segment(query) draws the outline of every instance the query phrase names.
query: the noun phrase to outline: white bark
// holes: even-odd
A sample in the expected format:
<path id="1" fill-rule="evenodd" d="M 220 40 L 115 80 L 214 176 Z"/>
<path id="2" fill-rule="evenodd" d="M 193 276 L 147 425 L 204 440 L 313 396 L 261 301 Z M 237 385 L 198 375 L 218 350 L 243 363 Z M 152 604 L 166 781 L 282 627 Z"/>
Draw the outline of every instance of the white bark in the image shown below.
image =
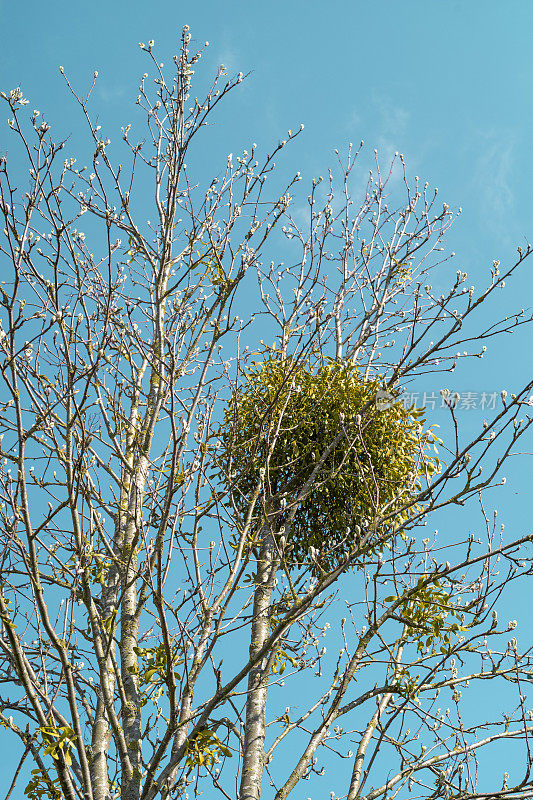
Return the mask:
<path id="1" fill-rule="evenodd" d="M 268 676 L 265 672 L 268 662 L 268 653 L 249 671 L 242 775 L 239 796 L 240 800 L 260 800 L 265 753 L 264 748 L 266 709 L 268 685 Z M 275 574 L 279 564 L 278 552 L 272 534 L 267 532 L 262 541 L 259 557 L 254 598 L 250 650 L 250 659 L 255 659 L 270 634 L 270 606 Z"/>

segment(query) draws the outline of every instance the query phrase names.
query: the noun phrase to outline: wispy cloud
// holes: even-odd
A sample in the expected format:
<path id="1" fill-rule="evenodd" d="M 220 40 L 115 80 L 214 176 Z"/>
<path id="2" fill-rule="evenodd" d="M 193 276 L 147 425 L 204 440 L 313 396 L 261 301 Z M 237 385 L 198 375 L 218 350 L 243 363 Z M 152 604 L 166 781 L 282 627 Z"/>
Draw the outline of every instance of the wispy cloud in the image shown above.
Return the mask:
<path id="1" fill-rule="evenodd" d="M 373 93 L 372 103 L 378 116 L 377 125 L 377 133 L 378 135 L 376 147 L 382 156 L 390 160 L 399 147 L 399 140 L 405 133 L 408 127 L 410 117 L 410 113 L 404 108 L 399 105 L 390 97 L 383 94 Z"/>
<path id="2" fill-rule="evenodd" d="M 228 46 L 222 49 L 218 55 L 218 59 L 228 70 L 230 72 L 238 71 L 242 66 L 242 59 L 235 48 Z"/>
<path id="3" fill-rule="evenodd" d="M 106 103 L 114 103 L 124 97 L 126 92 L 126 85 L 117 84 L 114 86 L 110 85 L 106 85 L 102 84 L 98 89 L 98 94 L 102 101 Z"/>
<path id="4" fill-rule="evenodd" d="M 370 154 L 369 148 L 376 149 L 380 167 L 384 174 L 387 173 L 396 153 L 401 150 L 401 145 L 409 131 L 411 116 L 410 111 L 397 102 L 389 93 L 375 90 L 371 94 L 370 99 L 366 108 L 353 108 L 350 112 L 348 126 L 352 134 L 355 127 L 365 141 L 366 162 Z M 398 160 L 389 180 L 389 186 L 402 179 L 403 170 Z M 367 175 L 364 169 L 359 178 L 359 188 L 362 192 L 366 186 Z M 369 162 L 369 167 L 374 168 L 373 164 Z"/>
<path id="5" fill-rule="evenodd" d="M 399 147 L 399 142 L 405 135 L 408 129 L 411 115 L 409 111 L 398 103 L 387 93 L 373 91 L 367 108 L 354 107 L 350 110 L 347 122 L 347 128 L 352 132 L 356 129 L 361 132 L 368 145 L 376 148 L 383 159 L 390 160 Z"/>
<path id="6" fill-rule="evenodd" d="M 514 169 L 516 142 L 516 136 L 508 130 L 492 130 L 479 135 L 476 145 L 477 154 L 474 175 L 474 190 L 477 192 L 482 210 L 490 219 L 492 224 L 502 224 L 514 205 L 515 194 L 513 190 L 512 174 Z"/>

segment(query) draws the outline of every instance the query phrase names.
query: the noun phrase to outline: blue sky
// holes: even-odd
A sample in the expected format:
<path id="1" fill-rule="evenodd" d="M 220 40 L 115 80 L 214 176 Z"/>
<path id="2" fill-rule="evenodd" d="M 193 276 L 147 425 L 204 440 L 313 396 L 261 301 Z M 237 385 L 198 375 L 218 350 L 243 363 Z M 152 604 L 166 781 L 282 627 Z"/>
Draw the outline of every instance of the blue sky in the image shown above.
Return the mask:
<path id="1" fill-rule="evenodd" d="M 306 176 L 321 174 L 333 160 L 333 148 L 364 139 L 369 153 L 376 147 L 385 161 L 397 150 L 405 155 L 410 172 L 438 186 L 442 200 L 465 210 L 450 237 L 450 247 L 457 252 L 468 272 L 482 270 L 496 258 L 505 259 L 531 232 L 532 167 L 530 153 L 533 116 L 531 28 L 533 9 L 528 2 L 509 0 L 504 4 L 490 0 L 419 0 L 370 2 L 335 0 L 328 2 L 242 2 L 153 3 L 68 3 L 61 0 L 46 5 L 31 0 L 16 4 L 0 1 L 0 22 L 3 32 L 0 56 L 0 82 L 4 89 L 20 84 L 33 106 L 40 109 L 61 135 L 76 133 L 81 123 L 59 73 L 60 63 L 79 90 L 86 88 L 95 68 L 100 73 L 94 104 L 111 136 L 131 115 L 131 101 L 136 95 L 137 79 L 146 65 L 136 43 L 154 38 L 164 61 L 174 52 L 181 27 L 187 23 L 198 42 L 210 41 L 202 71 L 204 75 L 221 62 L 231 70 L 252 73 L 221 115 L 219 137 L 221 155 L 255 141 L 265 148 L 303 121 L 306 131 L 283 161 L 288 171 L 299 169 Z"/>
<path id="2" fill-rule="evenodd" d="M 240 2 L 124 2 L 73 3 L 64 0 L 11 2 L 0 0 L 0 88 L 5 91 L 20 85 L 32 108 L 39 109 L 60 136 L 78 137 L 81 123 L 58 70 L 61 64 L 80 92 L 88 86 L 95 68 L 100 72 L 92 110 L 98 109 L 107 133 L 118 135 L 120 125 L 130 121 L 138 77 L 146 68 L 137 42 L 154 39 L 164 62 L 176 49 L 182 25 L 189 24 L 194 40 L 210 42 L 201 72 L 207 76 L 222 62 L 233 72 L 251 72 L 247 81 L 237 90 L 220 117 L 218 152 L 208 154 L 214 162 L 254 141 L 266 149 L 302 122 L 306 129 L 279 163 L 288 174 L 300 169 L 306 179 L 323 173 L 334 160 L 333 150 L 364 139 L 370 154 L 375 146 L 386 162 L 396 150 L 405 155 L 409 173 L 438 186 L 441 199 L 464 210 L 447 239 L 461 267 L 471 275 L 472 283 L 481 283 L 494 259 L 508 263 L 519 245 L 533 239 L 533 50 L 531 40 L 533 5 L 525 0 L 359 0 Z M 533 362 L 526 335 L 502 340 L 490 350 L 483 375 L 459 374 L 453 387 L 461 391 L 509 391 L 529 379 Z M 528 460 L 512 469 L 512 487 L 501 494 L 500 512 L 512 535 L 523 535 L 529 522 Z M 531 305 L 531 267 L 528 261 L 502 297 L 502 310 Z M 4 115 L 0 123 L 0 150 L 4 147 L 6 128 Z"/>
<path id="3" fill-rule="evenodd" d="M 136 42 L 154 38 L 164 61 L 174 51 L 181 26 L 186 22 L 197 41 L 210 40 L 206 64 L 226 63 L 230 70 L 252 72 L 225 120 L 224 133 L 235 151 L 240 143 L 253 140 L 266 145 L 303 121 L 307 131 L 290 154 L 295 167 L 316 174 L 332 162 L 332 149 L 363 138 L 370 149 L 377 147 L 385 158 L 396 150 L 405 154 L 411 173 L 426 177 L 450 204 L 461 205 L 466 212 L 454 236 L 464 258 L 486 260 L 501 256 L 528 233 L 531 166 L 529 152 L 533 122 L 531 84 L 533 54 L 529 44 L 533 10 L 526 2 L 423 0 L 368 2 L 334 0 L 328 4 L 302 1 L 259 3 L 250 2 L 140 3 L 38 3 L 33 0 L 9 5 L 0 3 L 0 21 L 4 32 L 0 57 L 0 80 L 4 88 L 21 84 L 26 95 L 64 133 L 72 132 L 78 124 L 58 71 L 61 63 L 76 87 L 83 90 L 95 68 L 101 73 L 95 100 L 110 129 L 127 119 L 130 99 L 136 95 L 136 79 L 145 66 Z"/>
<path id="4" fill-rule="evenodd" d="M 227 155 L 257 142 L 265 151 L 302 122 L 306 129 L 278 161 L 281 176 L 302 172 L 302 199 L 313 176 L 324 174 L 335 159 L 333 150 L 364 139 L 368 166 L 375 147 L 385 164 L 396 150 L 404 154 L 409 174 L 438 187 L 441 200 L 464 211 L 448 235 L 449 250 L 458 254 L 451 268 L 469 272 L 469 284 L 482 285 L 495 258 L 505 265 L 533 234 L 533 49 L 530 45 L 533 5 L 522 0 L 467 0 L 408 0 L 304 2 L 178 2 L 74 3 L 57 0 L 48 5 L 31 0 L 16 4 L 0 0 L 0 27 L 4 31 L 0 56 L 0 83 L 5 90 L 20 84 L 33 109 L 38 107 L 59 137 L 71 136 L 68 146 L 74 153 L 83 131 L 82 120 L 58 70 L 61 64 L 78 92 L 88 89 L 95 69 L 100 71 L 91 110 L 100 117 L 106 136 L 118 138 L 120 126 L 133 120 L 139 77 L 149 66 L 137 43 L 154 38 L 160 59 L 168 63 L 177 46 L 182 25 L 188 24 L 197 43 L 211 42 L 196 77 L 206 81 L 222 62 L 233 72 L 251 73 L 224 106 L 203 164 L 206 179 L 219 171 Z M 532 372 L 533 358 L 525 335 L 504 338 L 490 345 L 486 360 L 441 381 L 451 389 L 481 393 L 513 389 Z M 531 293 L 528 263 L 500 295 L 500 308 L 487 308 L 483 322 L 491 322 L 496 314 L 527 307 Z M 519 526 L 527 523 L 529 508 L 514 501 L 509 513 Z M 482 411 L 463 412 L 464 425 L 478 424 Z M 430 392 L 440 388 L 438 379 L 416 388 Z M 516 471 L 516 481 L 528 483 L 523 464 Z M 8 130 L 0 125 L 0 147 Z"/>

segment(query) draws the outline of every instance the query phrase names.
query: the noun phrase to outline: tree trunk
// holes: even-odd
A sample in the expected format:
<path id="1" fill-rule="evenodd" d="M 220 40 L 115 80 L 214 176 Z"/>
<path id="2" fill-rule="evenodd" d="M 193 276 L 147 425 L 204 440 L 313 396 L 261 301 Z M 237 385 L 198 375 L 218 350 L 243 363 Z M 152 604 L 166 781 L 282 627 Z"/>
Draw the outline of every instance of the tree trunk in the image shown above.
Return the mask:
<path id="1" fill-rule="evenodd" d="M 243 766 L 239 796 L 240 800 L 259 800 L 261 793 L 262 777 L 264 766 L 264 749 L 268 675 L 265 671 L 268 663 L 268 653 L 250 670 L 248 681 Z M 250 659 L 255 658 L 270 634 L 270 614 L 271 596 L 279 560 L 278 554 L 273 535 L 269 531 L 263 536 L 259 557 L 254 598 L 250 651 Z"/>

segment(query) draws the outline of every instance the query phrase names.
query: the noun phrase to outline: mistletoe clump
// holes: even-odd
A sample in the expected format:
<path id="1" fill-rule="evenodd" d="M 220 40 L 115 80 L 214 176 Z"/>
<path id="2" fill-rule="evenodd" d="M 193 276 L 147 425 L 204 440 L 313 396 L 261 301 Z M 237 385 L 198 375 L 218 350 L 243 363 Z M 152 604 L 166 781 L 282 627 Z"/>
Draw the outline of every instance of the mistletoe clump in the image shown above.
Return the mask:
<path id="1" fill-rule="evenodd" d="M 440 464 L 434 452 L 436 438 L 431 430 L 424 430 L 423 410 L 405 408 L 397 399 L 398 392 L 387 392 L 388 402 L 380 401 L 381 378 L 364 378 L 356 366 L 331 361 L 313 366 L 308 362 L 302 365 L 283 357 L 271 357 L 249 370 L 227 408 L 220 436 L 225 456 L 226 478 L 230 483 L 240 511 L 245 514 L 251 498 L 260 484 L 269 514 L 276 518 L 276 529 L 286 535 L 294 562 L 311 564 L 314 572 L 333 569 L 368 532 L 380 530 L 378 536 L 400 529 L 420 508 L 415 499 Z M 297 498 L 306 483 L 308 487 L 304 498 Z"/>

